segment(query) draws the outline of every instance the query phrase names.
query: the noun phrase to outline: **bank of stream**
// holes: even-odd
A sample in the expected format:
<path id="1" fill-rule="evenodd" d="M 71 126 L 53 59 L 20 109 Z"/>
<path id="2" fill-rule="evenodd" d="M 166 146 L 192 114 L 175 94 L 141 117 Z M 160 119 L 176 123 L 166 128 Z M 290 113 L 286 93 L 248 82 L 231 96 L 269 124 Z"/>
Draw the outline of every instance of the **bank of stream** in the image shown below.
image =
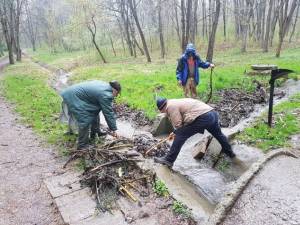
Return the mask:
<path id="1" fill-rule="evenodd" d="M 214 208 L 236 180 L 255 162 L 260 158 L 263 157 L 263 153 L 258 149 L 240 144 L 233 139 L 232 143 L 234 151 L 247 167 L 243 167 L 234 164 L 225 157 L 218 158 L 215 168 L 212 168 L 216 160 L 215 150 L 219 148 L 218 143 L 213 140 L 210 145 L 207 153 L 202 160 L 197 160 L 192 157 L 191 150 L 209 134 L 202 135 L 198 134 L 190 138 L 183 147 L 173 167 L 173 171 L 161 165 L 154 164 L 151 157 L 145 158 L 143 163 L 139 163 L 140 167 L 146 170 L 150 170 L 155 172 L 158 178 L 164 181 L 174 198 L 188 206 L 192 211 L 193 218 L 199 223 L 205 222 L 213 212 Z M 224 132 L 229 136 L 237 133 L 245 128 L 267 109 L 264 98 L 260 95 L 245 93 L 238 90 L 226 90 L 221 93 L 225 98 L 216 105 L 216 109 L 221 115 L 221 122 L 225 127 Z M 118 117 L 117 124 L 120 136 L 133 140 L 138 140 L 136 145 L 144 140 L 143 146 L 148 146 L 159 142 L 159 137 L 154 138 L 149 131 L 153 122 L 147 119 L 142 112 L 136 112 L 132 111 L 125 105 L 117 105 L 116 110 Z M 288 80 L 283 86 L 277 89 L 279 94 L 285 92 L 284 96 L 279 96 L 275 100 L 274 105 L 285 100 L 300 89 L 300 82 L 296 81 Z M 53 88 L 59 91 L 68 86 L 68 78 L 72 75 L 62 70 L 56 70 L 56 77 L 52 83 Z M 162 155 L 168 148 L 168 144 L 157 151 L 157 155 Z M 100 120 L 104 128 L 106 125 L 102 114 Z M 228 111 L 234 116 L 228 117 L 224 116 Z M 50 68 L 40 63 L 44 68 L 48 69 Z M 231 104 L 224 105 L 226 102 Z"/>

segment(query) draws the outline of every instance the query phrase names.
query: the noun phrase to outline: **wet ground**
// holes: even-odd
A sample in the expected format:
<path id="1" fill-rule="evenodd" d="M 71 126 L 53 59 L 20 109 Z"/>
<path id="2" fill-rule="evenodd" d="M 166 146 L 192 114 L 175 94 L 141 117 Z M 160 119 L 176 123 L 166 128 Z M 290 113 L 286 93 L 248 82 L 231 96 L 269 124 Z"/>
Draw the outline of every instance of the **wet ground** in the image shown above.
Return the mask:
<path id="1" fill-rule="evenodd" d="M 0 187 L 0 224 L 7 225 L 28 225 L 32 224 L 47 225 L 60 225 L 64 224 L 43 181 L 44 178 L 58 172 L 61 165 L 58 161 L 57 157 L 53 150 L 49 147 L 44 145 L 33 133 L 31 129 L 26 127 L 18 122 L 18 117 L 14 115 L 11 108 L 1 96 L 0 98 Z M 6 63 L 2 63 L 1 67 Z"/>
<path id="2" fill-rule="evenodd" d="M 222 224 L 225 225 L 237 225 L 235 224 L 244 225 L 260 224 L 269 225 L 296 225 L 300 224 L 300 160 L 291 157 L 281 156 L 270 161 L 264 167 L 249 184 L 238 199 Z"/>

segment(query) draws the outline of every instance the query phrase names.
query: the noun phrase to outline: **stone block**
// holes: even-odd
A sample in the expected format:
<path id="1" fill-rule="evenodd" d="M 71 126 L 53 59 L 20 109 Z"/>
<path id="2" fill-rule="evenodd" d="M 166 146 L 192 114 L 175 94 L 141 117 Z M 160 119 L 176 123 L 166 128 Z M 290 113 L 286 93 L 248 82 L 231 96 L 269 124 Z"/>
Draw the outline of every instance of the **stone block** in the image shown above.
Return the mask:
<path id="1" fill-rule="evenodd" d="M 44 181 L 49 191 L 53 198 L 56 198 L 63 195 L 82 189 L 81 184 L 80 186 L 79 179 L 80 173 L 72 171 L 68 171 L 65 173 L 60 175 L 47 178 Z"/>
<path id="2" fill-rule="evenodd" d="M 162 113 L 158 115 L 154 122 L 152 131 L 150 132 L 155 136 L 157 136 L 166 134 L 170 134 L 174 130 L 172 125 L 165 113 Z"/>
<path id="3" fill-rule="evenodd" d="M 93 216 L 95 213 L 96 203 L 91 196 L 90 190 L 89 188 L 85 188 L 78 191 L 73 192 L 73 193 L 60 196 L 55 199 L 56 204 L 60 212 L 65 223 L 74 224 L 72 223 L 78 222 Z"/>

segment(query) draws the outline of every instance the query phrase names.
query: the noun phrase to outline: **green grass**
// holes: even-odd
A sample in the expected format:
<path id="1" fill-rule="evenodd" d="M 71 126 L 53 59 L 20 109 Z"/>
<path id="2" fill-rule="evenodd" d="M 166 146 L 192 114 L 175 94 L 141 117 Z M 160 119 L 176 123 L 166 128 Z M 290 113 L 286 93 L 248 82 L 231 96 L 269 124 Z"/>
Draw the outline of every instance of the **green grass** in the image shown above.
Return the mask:
<path id="1" fill-rule="evenodd" d="M 278 105 L 274 108 L 274 116 L 273 114 L 274 126 L 271 128 L 269 128 L 264 119 L 266 115 L 262 118 L 258 119 L 253 126 L 244 130 L 237 138 L 247 143 L 255 146 L 262 149 L 264 152 L 268 152 L 269 150 L 281 147 L 289 147 L 289 137 L 300 132 L 300 93 L 291 97 L 289 100 Z"/>
<path id="2" fill-rule="evenodd" d="M 178 98 L 183 97 L 182 89 L 178 87 L 175 77 L 176 61 L 175 57 L 163 63 L 156 61 L 150 64 L 143 62 L 143 59 L 139 58 L 135 60 L 133 59 L 122 62 L 88 66 L 75 69 L 71 81 L 76 83 L 84 80 L 99 79 L 108 81 L 113 79 L 120 80 L 123 87 L 122 94 L 118 101 L 127 103 L 132 108 L 143 110 L 149 118 L 153 119 L 157 113 L 154 100 L 156 95 L 160 95 L 170 98 Z M 255 78 L 267 85 L 269 78 L 260 76 L 250 77 L 244 75 L 245 70 L 250 69 L 251 64 L 257 63 L 276 64 L 280 67 L 287 68 L 295 70 L 297 74 L 293 75 L 296 80 L 300 71 L 300 64 L 297 62 L 300 55 L 300 48 L 286 51 L 280 59 L 275 58 L 271 53 L 264 54 L 259 52 L 252 52 L 244 54 L 240 54 L 236 49 L 229 50 L 225 52 L 217 54 L 215 62 L 217 66 L 213 75 L 213 89 L 214 91 L 226 88 L 240 88 L 244 90 L 251 91 L 254 87 L 252 82 Z M 201 99 L 205 100 L 208 94 L 209 76 L 210 71 L 201 69 L 201 82 L 198 87 L 198 91 Z M 157 86 L 162 88 L 158 93 L 156 90 Z"/>
<path id="3" fill-rule="evenodd" d="M 15 109 L 22 117 L 23 122 L 29 125 L 39 134 L 45 138 L 49 143 L 64 143 L 68 137 L 64 137 L 63 134 L 66 129 L 59 121 L 60 105 L 61 100 L 59 96 L 47 83 L 50 75 L 36 65 L 29 62 L 25 62 L 21 63 L 18 63 L 12 66 L 7 67 L 4 71 L 4 76 L 1 81 L 1 91 L 8 100 L 15 104 Z"/>
<path id="4" fill-rule="evenodd" d="M 191 218 L 191 210 L 185 205 L 183 203 L 179 201 L 174 201 L 173 204 L 172 208 L 175 213 L 180 215 L 184 217 L 185 218 Z"/>
<path id="5" fill-rule="evenodd" d="M 153 187 L 153 191 L 158 195 L 163 197 L 167 197 L 169 196 L 169 192 L 168 189 L 165 184 L 162 180 L 157 179 L 157 181 L 156 179 Z"/>

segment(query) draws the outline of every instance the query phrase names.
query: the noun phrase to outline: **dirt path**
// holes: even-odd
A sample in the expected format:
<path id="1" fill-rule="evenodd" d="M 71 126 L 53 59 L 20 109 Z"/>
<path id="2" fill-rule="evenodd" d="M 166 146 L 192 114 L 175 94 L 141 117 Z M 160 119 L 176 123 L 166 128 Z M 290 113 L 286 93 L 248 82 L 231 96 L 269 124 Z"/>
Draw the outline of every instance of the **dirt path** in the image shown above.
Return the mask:
<path id="1" fill-rule="evenodd" d="M 58 213 L 51 197 L 43 182 L 44 178 L 60 172 L 61 165 L 54 152 L 51 148 L 45 146 L 36 136 L 31 129 L 20 124 L 17 117 L 12 111 L 11 106 L 5 102 L 4 98 L 0 95 L 0 187 L 0 225 L 59 225 L 63 224 L 60 214 Z M 0 61 L 0 76 L 2 67 L 7 64 L 7 60 Z"/>

